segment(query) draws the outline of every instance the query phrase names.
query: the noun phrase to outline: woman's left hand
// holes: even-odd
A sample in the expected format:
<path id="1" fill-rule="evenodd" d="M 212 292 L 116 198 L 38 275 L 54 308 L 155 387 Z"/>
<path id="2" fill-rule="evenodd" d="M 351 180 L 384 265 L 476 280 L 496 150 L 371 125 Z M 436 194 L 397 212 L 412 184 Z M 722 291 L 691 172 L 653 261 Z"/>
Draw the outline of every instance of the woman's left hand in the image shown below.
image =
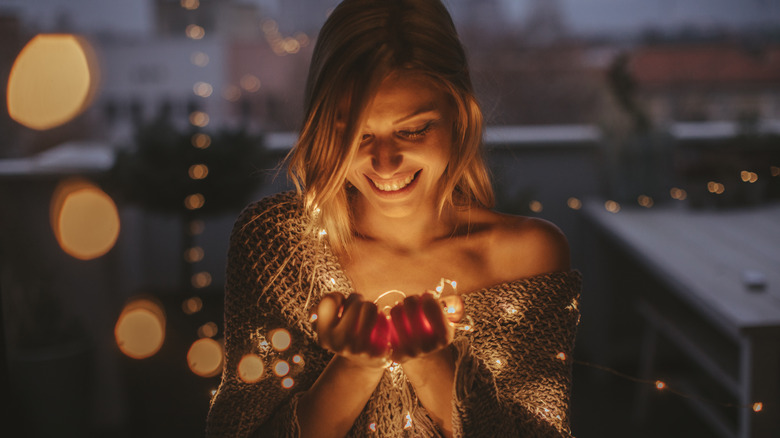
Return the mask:
<path id="1" fill-rule="evenodd" d="M 454 337 L 454 328 L 449 322 L 443 310 L 442 304 L 429 293 L 418 296 L 409 296 L 390 310 L 391 321 L 390 340 L 392 351 L 392 360 L 399 363 L 435 352 L 445 347 L 451 343 Z"/>

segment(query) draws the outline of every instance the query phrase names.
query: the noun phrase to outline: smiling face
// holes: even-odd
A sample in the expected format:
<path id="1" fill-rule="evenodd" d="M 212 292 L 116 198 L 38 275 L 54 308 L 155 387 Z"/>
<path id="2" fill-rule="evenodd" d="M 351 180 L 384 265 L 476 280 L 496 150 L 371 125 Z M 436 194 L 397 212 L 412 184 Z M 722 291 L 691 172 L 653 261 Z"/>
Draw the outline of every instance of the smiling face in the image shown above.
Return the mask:
<path id="1" fill-rule="evenodd" d="M 365 202 L 365 206 L 387 217 L 402 217 L 434 207 L 438 199 L 439 183 L 448 163 L 452 140 L 453 110 L 447 95 L 433 84 L 432 80 L 420 74 L 395 75 L 389 77 L 381 84 L 374 99 L 367 109 L 367 116 L 360 132 L 361 145 L 349 169 L 347 179 L 359 192 L 359 202 Z"/>

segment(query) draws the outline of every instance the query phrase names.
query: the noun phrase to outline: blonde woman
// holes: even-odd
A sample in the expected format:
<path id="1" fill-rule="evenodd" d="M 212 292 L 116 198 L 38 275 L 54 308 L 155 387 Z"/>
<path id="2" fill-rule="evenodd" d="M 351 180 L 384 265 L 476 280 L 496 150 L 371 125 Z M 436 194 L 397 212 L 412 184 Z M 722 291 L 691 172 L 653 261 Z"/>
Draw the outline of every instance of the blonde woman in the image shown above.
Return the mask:
<path id="1" fill-rule="evenodd" d="M 233 230 L 228 261 L 225 306 L 226 362 L 220 387 L 212 402 L 208 420 L 209 436 L 395 437 L 464 436 L 472 437 L 569 436 L 570 358 L 578 316 L 579 273 L 570 271 L 568 243 L 556 226 L 541 220 L 492 212 L 492 190 L 480 153 L 482 117 L 473 93 L 466 58 L 450 16 L 439 0 L 345 0 L 332 12 L 318 36 L 307 85 L 305 120 L 288 165 L 299 190 L 267 198 L 244 209 Z M 454 282 L 463 307 L 462 320 L 454 322 L 431 289 Z"/>

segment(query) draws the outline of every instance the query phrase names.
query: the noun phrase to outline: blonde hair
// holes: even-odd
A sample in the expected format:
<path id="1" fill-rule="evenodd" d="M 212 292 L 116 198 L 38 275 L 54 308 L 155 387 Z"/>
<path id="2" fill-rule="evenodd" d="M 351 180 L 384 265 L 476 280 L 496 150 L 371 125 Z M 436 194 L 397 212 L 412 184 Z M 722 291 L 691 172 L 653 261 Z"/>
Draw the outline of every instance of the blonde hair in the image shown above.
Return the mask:
<path id="1" fill-rule="evenodd" d="M 315 219 L 315 226 L 325 230 L 335 250 L 346 250 L 352 238 L 349 198 L 346 187 L 346 174 L 359 146 L 359 135 L 366 109 L 382 81 L 391 74 L 405 72 L 423 73 L 451 97 L 456 113 L 449 162 L 441 181 L 442 190 L 438 207 L 440 212 L 448 205 L 493 207 L 493 192 L 481 152 L 483 117 L 473 92 L 466 56 L 449 13 L 440 0 L 345 0 L 335 8 L 320 31 L 314 51 L 306 86 L 305 117 L 298 141 L 289 156 L 289 172 L 299 192 L 303 194 L 306 209 Z"/>

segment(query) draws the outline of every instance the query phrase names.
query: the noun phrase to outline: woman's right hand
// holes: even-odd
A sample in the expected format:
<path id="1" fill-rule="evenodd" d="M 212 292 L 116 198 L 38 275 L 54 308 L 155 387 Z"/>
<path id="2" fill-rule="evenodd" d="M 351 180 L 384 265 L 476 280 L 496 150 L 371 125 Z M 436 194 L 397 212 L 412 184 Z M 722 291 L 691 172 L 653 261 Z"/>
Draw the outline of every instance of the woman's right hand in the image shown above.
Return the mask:
<path id="1" fill-rule="evenodd" d="M 373 303 L 363 300 L 359 294 L 354 293 L 346 298 L 340 293 L 329 293 L 323 297 L 315 312 L 317 316 L 314 326 L 321 346 L 362 366 L 381 368 L 387 364 L 390 346 L 388 342 L 390 326 L 385 316 L 378 312 L 377 306 Z"/>

